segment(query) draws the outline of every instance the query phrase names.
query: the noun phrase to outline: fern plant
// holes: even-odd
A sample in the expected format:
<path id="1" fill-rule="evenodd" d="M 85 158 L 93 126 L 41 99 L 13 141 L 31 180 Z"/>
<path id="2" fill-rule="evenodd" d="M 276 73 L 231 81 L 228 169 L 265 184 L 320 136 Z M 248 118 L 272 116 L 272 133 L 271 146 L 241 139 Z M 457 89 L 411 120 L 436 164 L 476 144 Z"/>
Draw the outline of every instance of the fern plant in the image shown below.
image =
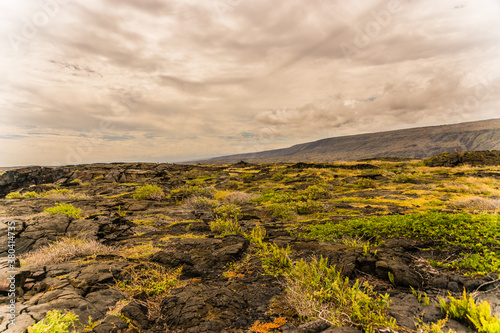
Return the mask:
<path id="1" fill-rule="evenodd" d="M 484 333 L 496 333 L 500 332 L 500 321 L 498 318 L 491 315 L 491 308 L 489 303 L 483 301 L 477 306 L 471 294 L 468 296 L 464 288 L 462 299 L 457 299 L 450 295 L 449 295 L 447 300 L 439 298 L 439 305 L 442 311 L 447 313 L 452 318 L 465 322 L 469 326 L 477 330 L 477 332 Z"/>

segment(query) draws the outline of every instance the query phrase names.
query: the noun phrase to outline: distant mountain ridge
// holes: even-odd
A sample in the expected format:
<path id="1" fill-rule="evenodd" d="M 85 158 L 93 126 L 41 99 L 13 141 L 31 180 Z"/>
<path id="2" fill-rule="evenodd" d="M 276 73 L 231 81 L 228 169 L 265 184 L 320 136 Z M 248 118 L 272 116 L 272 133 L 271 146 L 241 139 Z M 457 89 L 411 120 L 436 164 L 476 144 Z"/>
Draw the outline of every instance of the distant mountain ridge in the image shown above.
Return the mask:
<path id="1" fill-rule="evenodd" d="M 329 138 L 296 145 L 286 148 L 251 153 L 237 154 L 218 157 L 202 161 L 206 163 L 232 163 L 240 160 L 258 162 L 296 162 L 307 161 L 316 162 L 345 161 L 386 157 L 413 158 L 428 158 L 444 152 L 452 152 L 458 149 L 466 151 L 500 150 L 500 119 L 487 120 L 461 123 L 457 124 L 414 128 L 365 134 Z"/>

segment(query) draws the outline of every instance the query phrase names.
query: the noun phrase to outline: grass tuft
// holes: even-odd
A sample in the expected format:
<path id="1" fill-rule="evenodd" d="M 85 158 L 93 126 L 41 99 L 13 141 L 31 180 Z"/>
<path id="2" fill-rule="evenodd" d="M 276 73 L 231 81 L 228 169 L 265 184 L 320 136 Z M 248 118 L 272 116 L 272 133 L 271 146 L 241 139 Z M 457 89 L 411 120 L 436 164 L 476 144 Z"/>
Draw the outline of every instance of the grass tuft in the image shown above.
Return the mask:
<path id="1" fill-rule="evenodd" d="M 155 185 L 144 185 L 136 190 L 133 195 L 133 198 L 137 200 L 159 200 L 164 199 L 165 195 L 163 191 L 159 186 Z"/>
<path id="2" fill-rule="evenodd" d="M 127 278 L 117 282 L 116 287 L 132 296 L 139 293 L 144 292 L 149 296 L 157 299 L 166 295 L 171 289 L 177 285 L 179 276 L 181 275 L 182 267 L 172 270 L 168 270 L 159 264 L 151 263 L 147 263 L 136 266 L 130 268 L 124 272 Z"/>
<path id="3" fill-rule="evenodd" d="M 70 217 L 77 218 L 75 219 L 80 219 L 82 216 L 83 211 L 79 208 L 75 208 L 74 206 L 70 204 L 61 203 L 56 203 L 55 207 L 44 208 L 44 212 L 48 212 L 52 214 L 52 215 L 59 214 L 64 214 Z"/>
<path id="4" fill-rule="evenodd" d="M 297 312 L 300 316 L 310 319 L 322 319 L 334 326 L 349 326 L 358 328 L 366 332 L 374 332 L 376 328 L 389 328 L 396 329 L 395 319 L 388 319 L 387 312 L 389 305 L 389 294 L 381 295 L 373 291 L 373 287 L 364 282 L 362 286 L 358 280 L 351 286 L 347 277 L 343 277 L 341 272 L 337 271 L 334 266 L 329 266 L 327 259 L 322 258 L 307 262 L 302 259 L 294 264 L 286 274 L 287 298 L 288 302 Z"/>
<path id="5" fill-rule="evenodd" d="M 78 257 L 85 257 L 101 253 L 104 254 L 109 254 L 114 252 L 113 248 L 102 244 L 94 240 L 89 240 L 77 238 L 64 237 L 60 240 L 38 249 L 34 251 L 30 252 L 23 256 L 23 262 L 37 266 L 42 266 L 64 262 L 71 260 Z"/>
<path id="6" fill-rule="evenodd" d="M 216 218 L 215 220 L 210 222 L 209 225 L 212 232 L 214 232 L 218 233 L 222 236 L 243 234 L 242 230 L 237 221 L 229 219 L 223 218 Z"/>
<path id="7" fill-rule="evenodd" d="M 60 311 L 52 310 L 46 313 L 46 317 L 42 320 L 28 328 L 28 333 L 76 333 L 76 329 L 78 325 L 79 321 L 78 315 L 71 311 L 64 314 Z"/>
<path id="8" fill-rule="evenodd" d="M 481 333 L 496 333 L 500 332 L 500 320 L 497 318 L 491 315 L 491 308 L 489 302 L 482 302 L 477 306 L 472 296 L 473 295 L 467 295 L 465 288 L 461 299 L 457 299 L 450 295 L 445 299 L 439 298 L 439 304 L 441 311 L 446 313 L 452 318 L 462 321 L 470 327 Z"/>

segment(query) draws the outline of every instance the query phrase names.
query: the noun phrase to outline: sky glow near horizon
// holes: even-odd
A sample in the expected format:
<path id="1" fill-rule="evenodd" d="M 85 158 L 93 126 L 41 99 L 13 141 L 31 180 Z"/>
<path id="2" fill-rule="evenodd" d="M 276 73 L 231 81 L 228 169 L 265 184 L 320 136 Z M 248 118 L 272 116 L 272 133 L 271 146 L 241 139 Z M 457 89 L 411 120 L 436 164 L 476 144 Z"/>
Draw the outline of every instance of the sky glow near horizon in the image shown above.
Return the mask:
<path id="1" fill-rule="evenodd" d="M 500 117 L 500 26 L 500 4 L 497 0 L 387 1 L 280 0 L 272 2 L 257 0 L 161 0 L 17 0 L 0 4 L 0 166 L 70 164 L 121 161 L 170 162 L 279 148 L 323 138 L 423 126 L 455 123 Z"/>

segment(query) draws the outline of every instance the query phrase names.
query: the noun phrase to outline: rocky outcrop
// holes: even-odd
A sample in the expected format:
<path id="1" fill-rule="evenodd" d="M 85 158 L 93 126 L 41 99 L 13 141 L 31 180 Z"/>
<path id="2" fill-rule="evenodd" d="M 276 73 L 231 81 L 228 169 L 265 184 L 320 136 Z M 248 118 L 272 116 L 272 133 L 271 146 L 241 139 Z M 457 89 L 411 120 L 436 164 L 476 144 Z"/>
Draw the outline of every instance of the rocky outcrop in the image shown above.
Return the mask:
<path id="1" fill-rule="evenodd" d="M 52 216 L 40 215 L 27 218 L 14 218 L 16 222 L 16 254 L 20 255 L 47 245 L 63 237 L 79 236 L 84 235 L 86 239 L 93 240 L 98 240 L 104 243 L 109 243 L 125 237 L 129 237 L 134 234 L 134 224 L 119 217 L 113 218 L 102 216 L 96 216 L 90 219 L 75 220 L 63 214 L 57 214 Z M 7 237 L 0 238 L 0 257 L 7 256 L 8 247 L 7 244 L 8 240 Z M 13 220 L 13 218 L 0 218 L 0 234 L 6 235 L 8 227 L 7 222 Z"/>
<path id="2" fill-rule="evenodd" d="M 500 151 L 473 151 L 469 152 L 462 152 L 444 153 L 436 156 L 425 161 L 425 165 L 433 167 L 454 167 L 462 165 L 479 166 L 493 166 L 500 165 Z"/>

